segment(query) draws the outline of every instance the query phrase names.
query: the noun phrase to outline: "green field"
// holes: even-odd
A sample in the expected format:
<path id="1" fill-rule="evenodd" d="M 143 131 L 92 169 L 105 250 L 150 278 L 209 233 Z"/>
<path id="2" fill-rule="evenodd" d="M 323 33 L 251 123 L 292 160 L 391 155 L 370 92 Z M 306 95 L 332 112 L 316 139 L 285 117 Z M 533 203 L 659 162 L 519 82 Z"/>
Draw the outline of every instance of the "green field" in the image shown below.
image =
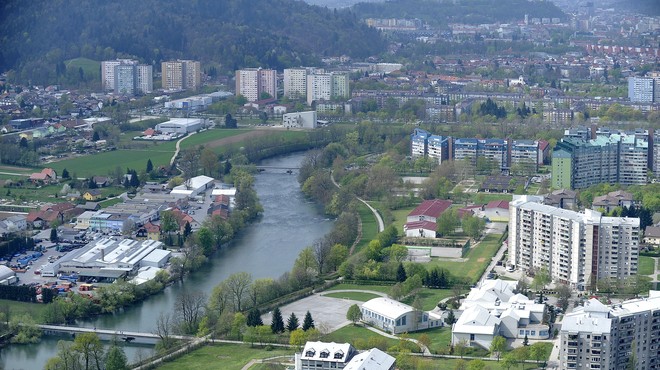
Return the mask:
<path id="1" fill-rule="evenodd" d="M 374 215 L 371 211 L 366 205 L 359 201 L 358 206 L 358 210 L 359 214 L 362 224 L 362 237 L 359 242 L 356 246 L 354 253 L 356 253 L 368 245 L 371 240 L 375 239 L 378 232 L 378 223 Z"/>
<path id="2" fill-rule="evenodd" d="M 644 256 L 640 256 L 639 259 L 638 275 L 651 275 L 655 273 L 655 260 L 651 257 Z"/>
<path id="3" fill-rule="evenodd" d="M 446 289 L 433 289 L 423 288 L 418 291 L 417 295 L 421 301 L 423 309 L 428 311 L 433 310 L 442 299 L 448 298 L 454 296 L 452 290 Z M 403 300 L 403 304 L 404 303 L 412 305 L 415 298 L 415 296 L 411 296 Z"/>
<path id="4" fill-rule="evenodd" d="M 174 153 L 174 149 L 170 150 L 163 150 L 160 144 L 149 150 L 118 150 L 78 157 L 57 162 L 50 163 L 48 166 L 56 170 L 59 175 L 65 167 L 72 176 L 75 175 L 79 177 L 106 176 L 110 174 L 114 174 L 116 167 L 120 167 L 124 171 L 128 168 L 135 169 L 138 173 L 146 168 L 147 160 L 151 159 L 153 166 L 156 168 L 161 165 L 169 166 L 170 159 Z"/>
<path id="5" fill-rule="evenodd" d="M 365 302 L 371 300 L 371 299 L 380 297 L 380 295 L 375 294 L 371 293 L 355 292 L 337 292 L 335 293 L 331 293 L 323 294 L 321 295 L 333 298 L 353 300 L 358 301 Z"/>
<path id="6" fill-rule="evenodd" d="M 88 80 L 100 80 L 100 70 L 101 62 L 97 61 L 86 58 L 74 58 L 76 59 L 71 59 L 65 62 L 67 69 L 72 69 L 76 70 L 82 67 L 84 74 L 85 78 Z"/>
<path id="7" fill-rule="evenodd" d="M 294 350 L 276 348 L 270 351 L 255 347 L 253 348 L 248 345 L 226 344 L 220 344 L 218 345 L 211 345 L 202 347 L 175 360 L 158 367 L 158 369 L 187 370 L 221 369 L 234 370 L 241 370 L 251 359 L 262 359 L 280 356 L 293 356 Z"/>
<path id="8" fill-rule="evenodd" d="M 394 218 L 394 222 L 393 223 L 396 227 L 399 232 L 403 234 L 403 227 L 407 221 L 407 218 L 408 214 L 416 207 L 411 207 L 409 208 L 404 208 L 392 211 L 392 214 Z"/>
<path id="9" fill-rule="evenodd" d="M 0 306 L 5 307 L 9 307 L 10 311 L 10 315 L 27 313 L 37 322 L 41 321 L 43 311 L 46 309 L 47 305 L 40 303 L 34 303 L 22 302 L 7 300 L 0 299 Z"/>
<path id="10" fill-rule="evenodd" d="M 206 144 L 210 142 L 245 133 L 253 131 L 249 129 L 209 129 L 209 130 L 198 133 L 189 137 L 182 141 L 181 145 L 181 149 L 184 149 L 200 145 Z"/>
<path id="11" fill-rule="evenodd" d="M 373 344 L 373 340 L 383 340 L 386 344 L 387 348 L 398 344 L 399 340 L 385 337 L 362 326 L 348 325 L 337 330 L 322 337 L 321 341 L 327 342 L 348 343 L 355 345 L 356 341 L 365 343 L 368 347 L 369 340 L 371 339 Z"/>
<path id="12" fill-rule="evenodd" d="M 451 327 L 440 327 L 411 333 L 407 334 L 410 338 L 417 339 L 422 335 L 425 334 L 429 337 L 431 341 L 429 349 L 432 353 L 436 353 L 446 351 L 451 345 Z"/>
<path id="13" fill-rule="evenodd" d="M 435 258 L 427 264 L 427 269 L 431 269 L 435 267 L 445 268 L 451 272 L 453 276 L 465 278 L 469 279 L 471 282 L 475 282 L 480 278 L 490 262 L 492 258 L 497 252 L 500 246 L 498 242 L 501 234 L 487 234 L 484 238 L 477 246 L 470 249 L 467 256 L 467 261 L 462 262 Z"/>

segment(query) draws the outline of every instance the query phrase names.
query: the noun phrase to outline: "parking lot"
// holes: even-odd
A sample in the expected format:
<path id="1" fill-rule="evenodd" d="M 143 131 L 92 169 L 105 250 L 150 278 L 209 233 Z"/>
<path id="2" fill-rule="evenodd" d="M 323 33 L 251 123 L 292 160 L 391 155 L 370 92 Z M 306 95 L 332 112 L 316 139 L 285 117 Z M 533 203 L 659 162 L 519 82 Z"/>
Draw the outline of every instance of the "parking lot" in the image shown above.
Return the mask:
<path id="1" fill-rule="evenodd" d="M 345 325 L 350 322 L 346 318 L 346 314 L 350 306 L 354 304 L 362 305 L 362 302 L 346 299 L 341 299 L 328 297 L 317 294 L 295 301 L 280 308 L 285 324 L 293 311 L 301 324 L 307 311 L 310 312 L 315 323 L 315 327 L 323 333 L 327 333 L 335 330 Z M 272 317 L 271 311 L 262 315 L 262 319 L 265 325 L 270 325 Z"/>

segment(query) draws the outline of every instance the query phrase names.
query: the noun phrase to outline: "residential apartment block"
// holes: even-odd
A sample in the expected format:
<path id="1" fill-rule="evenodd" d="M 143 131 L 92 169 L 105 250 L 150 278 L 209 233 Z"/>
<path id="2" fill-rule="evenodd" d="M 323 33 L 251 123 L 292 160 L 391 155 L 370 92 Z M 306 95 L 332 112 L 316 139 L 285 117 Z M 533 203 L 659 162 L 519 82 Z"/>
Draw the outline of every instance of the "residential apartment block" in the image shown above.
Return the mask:
<path id="1" fill-rule="evenodd" d="M 153 74 L 151 65 L 140 65 L 136 60 L 126 59 L 116 59 L 118 60 L 105 61 L 101 62 L 101 77 L 102 87 L 104 91 L 112 91 L 118 94 L 131 95 L 141 93 L 145 94 L 153 92 Z"/>
<path id="2" fill-rule="evenodd" d="M 608 130 L 595 132 L 595 139 L 585 139 L 586 135 L 580 137 L 576 135 L 566 136 L 554 147 L 552 158 L 552 188 L 562 188 L 579 189 L 602 183 L 630 185 L 647 183 L 648 179 L 647 173 L 649 166 L 649 154 L 649 137 L 648 132 L 641 133 L 613 133 Z"/>
<path id="3" fill-rule="evenodd" d="M 258 68 L 249 68 L 236 71 L 236 96 L 241 95 L 251 102 L 261 100 L 261 95 L 265 93 L 269 94 L 272 98 L 277 98 L 277 74 L 275 70 Z"/>
<path id="4" fill-rule="evenodd" d="M 349 81 L 349 76 L 345 73 L 339 73 L 331 72 L 329 73 L 319 73 L 309 74 L 307 77 L 307 102 L 310 106 L 315 101 L 324 100 L 341 99 L 345 99 L 350 96 Z"/>
<path id="5" fill-rule="evenodd" d="M 649 298 L 639 298 L 608 306 L 604 305 L 596 299 L 591 299 L 564 317 L 560 333 L 560 362 L 559 366 L 560 370 L 577 369 L 624 369 L 649 370 L 660 369 L 660 291 L 649 291 Z"/>
<path id="6" fill-rule="evenodd" d="M 654 89 L 656 86 L 656 78 L 650 77 L 630 77 L 628 80 L 628 96 L 631 102 L 635 102 L 650 103 L 655 101 L 654 98 L 655 98 Z M 660 81 L 660 78 L 657 79 Z"/>
<path id="7" fill-rule="evenodd" d="M 639 218 L 616 217 L 605 217 L 599 212 L 587 209 L 584 213 L 580 213 L 542 204 L 542 197 L 528 196 L 515 197 L 510 204 L 509 239 L 509 263 L 525 271 L 534 271 L 546 267 L 554 281 L 568 284 L 580 290 L 584 290 L 599 279 L 622 279 L 637 273 L 639 252 Z"/>
<path id="8" fill-rule="evenodd" d="M 166 90 L 181 90 L 190 89 L 195 90 L 201 87 L 201 65 L 199 61 L 185 60 L 178 60 L 174 61 L 170 61 L 162 62 L 161 66 L 162 68 L 162 87 Z"/>
<path id="9" fill-rule="evenodd" d="M 309 68 L 292 68 L 290 69 L 284 69 L 283 88 L 284 96 L 291 99 L 297 99 L 306 98 L 307 94 L 307 76 L 314 70 Z"/>
<path id="10" fill-rule="evenodd" d="M 468 160 L 474 165 L 480 164 L 479 159 L 485 160 L 487 164 L 491 164 L 496 170 L 512 169 L 518 172 L 535 173 L 538 169 L 538 163 L 543 160 L 544 155 L 540 148 L 540 141 L 524 140 L 484 139 L 466 138 L 454 138 L 445 136 L 433 135 L 424 130 L 415 129 L 411 137 L 411 157 L 416 158 L 424 156 L 436 159 L 439 164 L 447 160 Z"/>

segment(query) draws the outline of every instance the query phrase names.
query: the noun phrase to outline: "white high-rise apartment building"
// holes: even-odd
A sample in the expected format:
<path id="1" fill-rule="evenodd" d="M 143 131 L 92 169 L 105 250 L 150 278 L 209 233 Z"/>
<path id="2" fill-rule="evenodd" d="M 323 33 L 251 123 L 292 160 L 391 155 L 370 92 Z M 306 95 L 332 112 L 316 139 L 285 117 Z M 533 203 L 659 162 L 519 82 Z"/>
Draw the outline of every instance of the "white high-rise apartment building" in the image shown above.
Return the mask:
<path id="1" fill-rule="evenodd" d="M 293 68 L 289 69 L 284 69 L 284 75 L 283 84 L 284 96 L 291 99 L 295 99 L 306 98 L 307 94 L 307 76 L 311 71 L 307 68 Z"/>
<path id="2" fill-rule="evenodd" d="M 241 95 L 251 102 L 260 100 L 261 94 L 265 92 L 275 98 L 277 97 L 277 75 L 275 70 L 256 68 L 249 68 L 236 71 L 236 96 Z"/>
<path id="3" fill-rule="evenodd" d="M 344 73 L 332 73 L 332 98 L 347 98 L 350 96 L 349 83 L 349 75 Z"/>
<path id="4" fill-rule="evenodd" d="M 184 74 L 183 78 L 184 82 L 184 88 L 187 89 L 198 90 L 201 86 L 201 64 L 199 61 L 187 60 L 182 60 Z"/>
<path id="5" fill-rule="evenodd" d="M 331 100 L 332 94 L 332 75 L 327 73 L 323 73 L 321 74 L 314 74 L 308 75 L 307 80 L 307 104 L 310 105 L 317 100 Z"/>
<path id="6" fill-rule="evenodd" d="M 137 65 L 137 78 L 136 85 L 138 92 L 146 94 L 153 92 L 153 69 L 151 65 Z"/>
<path id="7" fill-rule="evenodd" d="M 660 291 L 649 291 L 649 298 L 638 298 L 609 306 L 605 306 L 596 299 L 592 299 L 565 316 L 562 323 L 560 334 L 560 346 L 559 365 L 560 370 L 579 369 L 620 369 L 653 370 L 660 369 Z"/>
<path id="8" fill-rule="evenodd" d="M 637 273 L 639 253 L 639 218 L 615 217 L 604 217 L 601 213 L 588 209 L 581 213 L 541 204 L 542 197 L 521 196 L 516 198 L 510 203 L 509 242 L 509 263 L 525 271 L 536 271 L 545 267 L 554 281 L 568 284 L 582 291 L 599 279 L 621 279 Z"/>
<path id="9" fill-rule="evenodd" d="M 642 102 L 646 103 L 654 102 L 655 94 L 654 95 L 655 81 L 655 77 L 629 77 L 628 82 L 628 96 L 631 102 Z"/>
<path id="10" fill-rule="evenodd" d="M 116 94 L 131 95 L 135 95 L 136 77 L 136 67 L 133 65 L 120 64 L 120 65 L 115 66 L 114 81 L 114 91 Z"/>
<path id="11" fill-rule="evenodd" d="M 115 74 L 115 68 L 120 65 L 129 65 L 134 66 L 138 64 L 137 60 L 125 59 L 115 59 L 117 60 L 101 61 L 101 77 L 102 87 L 104 91 L 114 91 L 116 83 Z"/>

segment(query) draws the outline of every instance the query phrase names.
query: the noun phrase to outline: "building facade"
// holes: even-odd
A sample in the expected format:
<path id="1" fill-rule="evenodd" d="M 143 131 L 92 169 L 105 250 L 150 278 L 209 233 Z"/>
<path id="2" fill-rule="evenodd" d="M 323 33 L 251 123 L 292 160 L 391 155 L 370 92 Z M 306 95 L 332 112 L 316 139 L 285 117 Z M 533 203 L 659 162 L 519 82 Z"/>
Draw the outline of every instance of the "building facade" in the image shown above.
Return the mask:
<path id="1" fill-rule="evenodd" d="M 552 188 L 562 188 L 579 189 L 602 183 L 619 183 L 625 185 L 646 184 L 648 180 L 648 169 L 655 167 L 655 161 L 648 158 L 654 154 L 649 149 L 649 133 L 614 133 L 607 131 L 599 131 L 594 139 L 585 139 L 565 136 L 554 148 L 552 158 Z"/>
<path id="2" fill-rule="evenodd" d="M 116 59 L 118 60 L 104 61 L 101 64 L 101 77 L 102 87 L 104 91 L 112 91 L 117 94 L 132 95 L 140 93 L 145 94 L 153 92 L 153 74 L 151 65 L 140 65 L 136 60 L 126 59 Z"/>
<path id="3" fill-rule="evenodd" d="M 236 71 L 236 95 L 243 95 L 248 101 L 252 102 L 260 100 L 262 93 L 268 93 L 271 97 L 276 98 L 277 96 L 277 75 L 275 70 L 256 68 L 249 68 Z"/>
<path id="4" fill-rule="evenodd" d="M 600 279 L 623 279 L 637 273 L 639 253 L 640 222 L 638 218 L 616 217 L 604 217 L 601 213 L 588 209 L 581 213 L 541 204 L 538 197 L 521 196 L 510 203 L 509 240 L 509 264 L 526 271 L 535 271 L 546 267 L 554 281 L 568 284 L 580 290 L 584 290 Z"/>
<path id="5" fill-rule="evenodd" d="M 649 291 L 649 298 L 639 298 L 608 306 L 604 305 L 596 299 L 591 299 L 564 317 L 560 333 L 560 369 L 618 369 L 655 370 L 660 369 L 660 291 Z"/>
<path id="6" fill-rule="evenodd" d="M 315 101 L 323 100 L 344 99 L 350 97 L 349 80 L 349 76 L 344 73 L 337 73 L 333 72 L 329 73 L 323 73 L 318 72 L 307 75 L 307 102 L 310 106 Z"/>
<path id="7" fill-rule="evenodd" d="M 655 101 L 654 98 L 655 78 L 651 77 L 630 77 L 628 80 L 628 96 L 631 102 L 637 102 L 650 103 Z"/>
<path id="8" fill-rule="evenodd" d="M 310 70 L 306 68 L 292 68 L 290 69 L 284 69 L 283 86 L 283 92 L 285 97 L 292 99 L 299 99 L 306 98 L 307 94 L 307 76 Z"/>
<path id="9" fill-rule="evenodd" d="M 165 90 L 181 90 L 190 89 L 195 90 L 201 88 L 201 64 L 199 61 L 187 60 L 177 60 L 175 61 L 166 61 L 161 63 L 162 81 L 162 88 Z"/>
<path id="10" fill-rule="evenodd" d="M 428 157 L 437 160 L 438 164 L 441 164 L 446 161 L 450 159 L 449 144 L 450 138 L 437 135 L 432 135 L 428 137 L 427 145 L 427 149 Z"/>

